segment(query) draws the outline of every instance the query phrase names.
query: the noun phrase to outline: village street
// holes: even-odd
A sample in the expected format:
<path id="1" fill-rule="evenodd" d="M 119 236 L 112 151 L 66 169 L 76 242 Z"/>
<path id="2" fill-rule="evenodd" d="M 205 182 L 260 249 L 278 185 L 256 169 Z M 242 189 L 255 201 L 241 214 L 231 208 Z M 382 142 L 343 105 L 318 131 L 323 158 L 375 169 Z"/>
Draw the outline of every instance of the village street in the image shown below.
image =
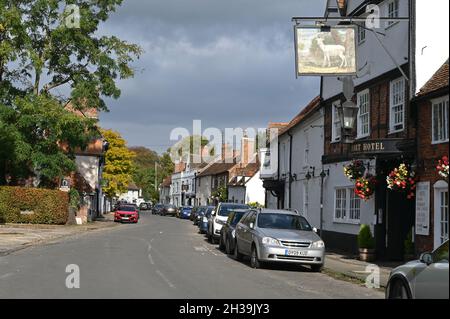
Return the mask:
<path id="1" fill-rule="evenodd" d="M 190 221 L 152 215 L 144 213 L 138 225 L 123 225 L 93 233 L 69 238 L 57 242 L 32 247 L 0 257 L 0 298 L 109 298 L 143 299 L 168 298 L 240 299 L 317 298 L 383 298 L 384 294 L 377 290 L 368 289 L 356 284 L 334 279 L 323 273 L 312 273 L 307 267 L 275 266 L 264 269 L 253 269 L 249 267 L 248 261 L 238 262 L 222 253 L 217 247 L 210 244 L 200 235 Z M 80 289 L 70 289 L 66 288 L 66 267 L 73 264 L 78 265 L 80 272 Z"/>

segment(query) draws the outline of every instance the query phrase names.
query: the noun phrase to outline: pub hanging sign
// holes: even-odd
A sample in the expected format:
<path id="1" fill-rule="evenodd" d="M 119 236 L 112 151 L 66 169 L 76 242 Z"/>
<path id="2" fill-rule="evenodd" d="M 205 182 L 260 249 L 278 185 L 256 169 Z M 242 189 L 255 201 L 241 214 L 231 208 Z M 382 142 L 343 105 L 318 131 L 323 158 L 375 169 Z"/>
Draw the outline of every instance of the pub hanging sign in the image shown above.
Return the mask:
<path id="1" fill-rule="evenodd" d="M 367 155 L 376 154 L 390 154 L 403 153 L 398 147 L 398 143 L 404 140 L 400 139 L 380 139 L 378 140 L 371 140 L 357 141 L 351 145 L 351 152 L 354 154 L 363 154 Z"/>

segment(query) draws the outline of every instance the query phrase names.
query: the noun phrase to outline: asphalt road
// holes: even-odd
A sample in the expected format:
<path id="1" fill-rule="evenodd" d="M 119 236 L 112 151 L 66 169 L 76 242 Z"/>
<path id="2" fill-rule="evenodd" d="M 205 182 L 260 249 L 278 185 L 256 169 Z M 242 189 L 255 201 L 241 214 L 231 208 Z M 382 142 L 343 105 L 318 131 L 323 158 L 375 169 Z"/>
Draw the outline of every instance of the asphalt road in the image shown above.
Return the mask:
<path id="1" fill-rule="evenodd" d="M 334 279 L 324 274 L 310 272 L 307 267 L 279 266 L 256 270 L 249 267 L 248 261 L 238 262 L 220 252 L 217 246 L 210 245 L 190 222 L 169 217 L 152 216 L 145 212 L 138 225 L 125 225 L 95 233 L 81 235 L 50 244 L 32 247 L 0 258 L 0 298 L 131 298 L 135 299 L 172 298 L 209 298 L 231 299 L 252 298 L 259 299 L 302 298 L 383 298 L 383 293 L 353 284 Z M 80 273 L 80 288 L 68 289 L 66 285 L 66 267 L 73 264 L 78 265 Z"/>

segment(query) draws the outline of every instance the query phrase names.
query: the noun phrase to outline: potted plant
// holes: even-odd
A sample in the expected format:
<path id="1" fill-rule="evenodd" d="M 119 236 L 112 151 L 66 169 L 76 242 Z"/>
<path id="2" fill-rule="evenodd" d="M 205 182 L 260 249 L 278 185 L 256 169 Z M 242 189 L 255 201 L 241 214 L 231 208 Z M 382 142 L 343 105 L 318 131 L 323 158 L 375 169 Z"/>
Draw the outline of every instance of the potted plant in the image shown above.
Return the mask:
<path id="1" fill-rule="evenodd" d="M 370 262 L 375 260 L 375 241 L 372 235 L 372 233 L 369 225 L 362 225 L 359 232 L 358 236 L 358 240 L 359 252 L 360 260 L 363 261 Z"/>
<path id="2" fill-rule="evenodd" d="M 412 241 L 412 229 L 408 234 L 408 235 L 405 241 L 404 242 L 404 260 L 406 261 L 410 261 L 415 259 L 414 250 L 414 244 Z"/>

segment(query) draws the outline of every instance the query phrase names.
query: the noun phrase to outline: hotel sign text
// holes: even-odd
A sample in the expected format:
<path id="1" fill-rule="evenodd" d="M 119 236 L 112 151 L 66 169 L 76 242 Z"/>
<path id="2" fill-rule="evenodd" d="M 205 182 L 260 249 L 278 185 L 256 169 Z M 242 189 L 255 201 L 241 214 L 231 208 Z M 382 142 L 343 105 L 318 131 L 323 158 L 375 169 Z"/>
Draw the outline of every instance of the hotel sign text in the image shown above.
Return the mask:
<path id="1" fill-rule="evenodd" d="M 383 140 L 368 140 L 364 141 L 356 142 L 351 146 L 351 152 L 354 154 L 383 154 L 402 153 L 397 147 L 397 143 L 401 140 L 395 139 L 385 139 Z"/>

